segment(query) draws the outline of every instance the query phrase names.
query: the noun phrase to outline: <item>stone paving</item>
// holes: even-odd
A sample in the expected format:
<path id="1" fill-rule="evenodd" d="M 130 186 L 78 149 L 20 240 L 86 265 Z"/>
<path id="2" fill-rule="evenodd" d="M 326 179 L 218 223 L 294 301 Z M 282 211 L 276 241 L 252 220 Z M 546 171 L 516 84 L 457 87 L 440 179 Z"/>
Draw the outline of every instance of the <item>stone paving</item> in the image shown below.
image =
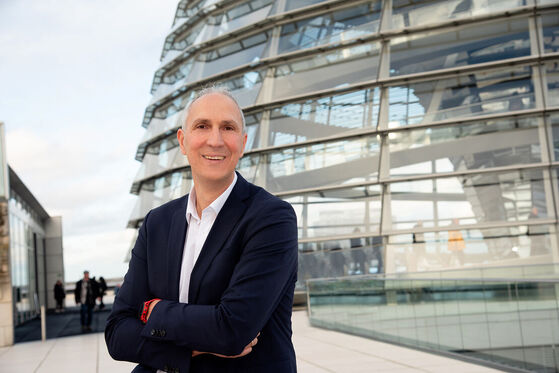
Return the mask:
<path id="1" fill-rule="evenodd" d="M 296 311 L 293 315 L 294 334 L 293 339 L 297 356 L 298 373 L 354 373 L 369 372 L 412 373 L 416 372 L 429 373 L 451 372 L 456 373 L 479 373 L 498 372 L 496 370 L 436 355 L 336 332 L 310 327 L 306 311 Z M 95 373 L 102 372 L 119 373 L 130 372 L 135 365 L 131 363 L 114 361 L 108 354 L 102 333 L 91 333 L 77 336 L 49 339 L 45 342 L 40 341 L 20 343 L 10 347 L 0 348 L 0 373 L 24 373 L 29 372 L 44 373 L 87 372 Z"/>

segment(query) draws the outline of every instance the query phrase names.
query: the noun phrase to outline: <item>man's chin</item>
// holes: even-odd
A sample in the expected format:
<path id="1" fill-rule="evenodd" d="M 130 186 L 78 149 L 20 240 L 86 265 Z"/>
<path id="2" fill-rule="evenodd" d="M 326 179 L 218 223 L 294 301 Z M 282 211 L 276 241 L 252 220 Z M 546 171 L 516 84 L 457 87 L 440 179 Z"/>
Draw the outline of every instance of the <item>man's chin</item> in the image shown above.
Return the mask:
<path id="1" fill-rule="evenodd" d="M 201 174 L 199 174 L 197 178 L 194 174 L 193 178 L 202 182 L 205 184 L 210 185 L 215 184 L 220 186 L 225 183 L 231 183 L 234 177 L 234 171 L 230 173 L 220 172 L 208 172 Z"/>

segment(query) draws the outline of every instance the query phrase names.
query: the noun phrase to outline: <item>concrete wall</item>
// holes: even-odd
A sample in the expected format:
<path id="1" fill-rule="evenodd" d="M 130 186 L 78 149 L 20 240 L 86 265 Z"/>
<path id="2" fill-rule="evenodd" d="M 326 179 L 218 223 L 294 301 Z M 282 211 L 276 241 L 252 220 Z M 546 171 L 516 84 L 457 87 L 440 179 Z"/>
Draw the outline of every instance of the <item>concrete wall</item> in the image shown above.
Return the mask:
<path id="1" fill-rule="evenodd" d="M 62 228 L 62 217 L 56 216 L 57 217 L 52 217 L 45 222 L 45 244 L 46 266 L 46 287 L 47 301 L 46 305 L 48 309 L 54 309 L 56 305 L 54 297 L 54 286 L 57 280 L 61 280 L 64 284 L 64 268 L 63 251 Z"/>
<path id="2" fill-rule="evenodd" d="M 12 345 L 14 340 L 13 310 L 11 278 L 10 273 L 10 256 L 9 233 L 8 205 L 6 200 L 2 198 L 0 202 L 0 347 Z"/>

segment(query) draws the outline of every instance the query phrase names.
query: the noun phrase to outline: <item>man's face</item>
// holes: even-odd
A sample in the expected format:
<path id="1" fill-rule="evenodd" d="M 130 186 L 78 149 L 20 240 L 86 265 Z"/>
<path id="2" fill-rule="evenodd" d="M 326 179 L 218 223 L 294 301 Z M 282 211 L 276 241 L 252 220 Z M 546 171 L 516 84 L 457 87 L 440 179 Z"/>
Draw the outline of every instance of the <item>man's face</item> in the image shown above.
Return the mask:
<path id="1" fill-rule="evenodd" d="M 87 281 L 89 280 L 89 274 L 90 273 L 86 272 L 84 274 L 84 280 Z"/>
<path id="2" fill-rule="evenodd" d="M 226 186 L 234 179 L 234 171 L 239 159 L 242 157 L 247 138 L 242 129 L 242 119 L 239 110 L 234 102 L 228 97 L 219 93 L 211 93 L 197 100 L 190 108 L 186 121 L 185 130 L 179 129 L 177 134 L 182 153 L 186 155 L 190 163 L 194 181 L 206 185 L 214 185 L 218 187 Z"/>

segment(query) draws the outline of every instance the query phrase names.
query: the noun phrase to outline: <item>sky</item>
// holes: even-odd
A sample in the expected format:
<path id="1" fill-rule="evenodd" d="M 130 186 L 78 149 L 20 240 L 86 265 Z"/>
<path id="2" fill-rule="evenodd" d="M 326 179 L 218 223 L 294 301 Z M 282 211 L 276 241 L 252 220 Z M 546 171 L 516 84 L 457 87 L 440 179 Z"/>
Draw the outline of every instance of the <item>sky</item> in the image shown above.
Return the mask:
<path id="1" fill-rule="evenodd" d="M 164 40 L 171 27 L 178 0 L 0 0 L 0 120 L 5 124 L 7 160 L 10 165 L 51 216 L 62 215 L 65 281 L 78 281 L 84 269 L 88 269 L 92 276 L 123 277 L 128 267 L 124 260 L 134 238 L 134 230 L 125 229 L 137 197 L 128 193 L 140 165 L 134 158 L 137 147 L 145 131 L 141 124 L 144 111 L 151 97 L 150 88 L 154 72 L 160 65 L 160 56 Z"/>

